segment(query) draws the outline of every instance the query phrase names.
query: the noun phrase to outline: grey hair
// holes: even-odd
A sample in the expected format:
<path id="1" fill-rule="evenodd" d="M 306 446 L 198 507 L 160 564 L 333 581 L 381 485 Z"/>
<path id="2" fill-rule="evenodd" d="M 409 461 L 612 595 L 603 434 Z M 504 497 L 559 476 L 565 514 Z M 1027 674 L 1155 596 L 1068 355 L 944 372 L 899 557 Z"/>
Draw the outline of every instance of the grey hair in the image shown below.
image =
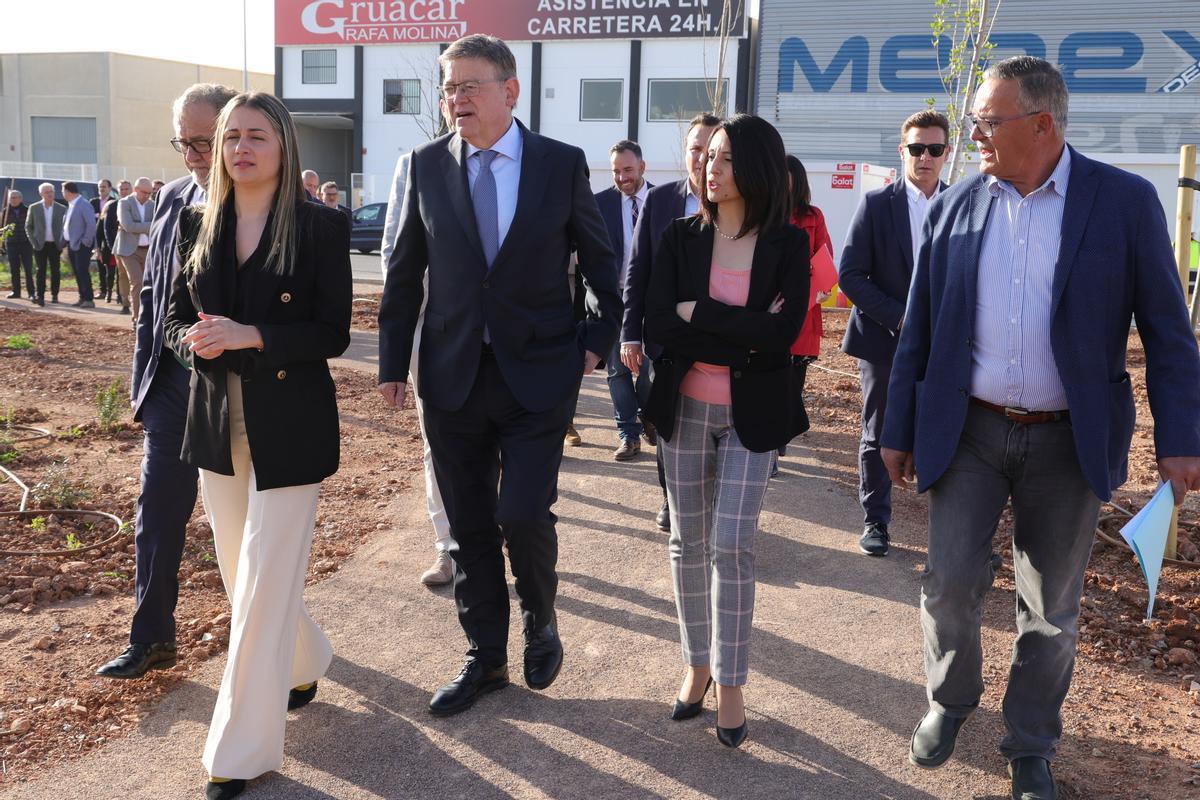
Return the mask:
<path id="1" fill-rule="evenodd" d="M 48 188 L 54 191 L 56 186 L 48 182 L 44 182 L 38 185 L 38 191 L 39 195 L 44 189 Z"/>
<path id="2" fill-rule="evenodd" d="M 210 83 L 197 83 L 189 87 L 174 101 L 172 106 L 173 122 L 176 133 L 178 134 L 181 115 L 186 107 L 199 103 L 204 103 L 210 105 L 216 113 L 220 112 L 230 100 L 237 96 L 238 92 L 234 89 L 223 85 Z"/>
<path id="3" fill-rule="evenodd" d="M 467 58 L 475 58 L 487 61 L 495 66 L 498 79 L 503 80 L 515 78 L 517 74 L 515 56 L 504 41 L 496 37 L 485 34 L 473 34 L 461 38 L 452 43 L 438 58 L 438 62 L 443 68 L 451 61 Z"/>
<path id="4" fill-rule="evenodd" d="M 23 199 L 24 196 L 20 190 L 14 188 L 9 190 L 10 197 L 15 196 L 15 197 Z"/>
<path id="5" fill-rule="evenodd" d="M 1043 59 L 1032 56 L 1025 55 L 1007 58 L 988 67 L 984 74 L 984 79 L 1016 80 L 1019 86 L 1019 102 L 1025 112 L 1046 112 L 1051 114 L 1060 135 L 1065 134 L 1068 118 L 1069 93 L 1062 75 L 1058 67 Z"/>
<path id="6" fill-rule="evenodd" d="M 152 186 L 152 181 L 148 177 L 142 176 L 136 179 L 131 185 L 135 187 L 144 183 Z"/>

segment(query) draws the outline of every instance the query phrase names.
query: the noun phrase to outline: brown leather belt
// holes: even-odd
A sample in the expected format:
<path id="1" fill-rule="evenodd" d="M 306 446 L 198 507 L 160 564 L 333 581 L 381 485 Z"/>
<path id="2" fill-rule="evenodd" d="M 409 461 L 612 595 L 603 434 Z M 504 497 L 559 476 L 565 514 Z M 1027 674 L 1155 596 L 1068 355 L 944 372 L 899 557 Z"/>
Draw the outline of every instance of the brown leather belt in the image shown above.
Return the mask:
<path id="1" fill-rule="evenodd" d="M 1016 407 L 998 405 L 973 396 L 969 399 L 971 403 L 999 414 L 1003 416 L 1010 421 L 1022 424 L 1037 424 L 1060 421 L 1069 418 L 1069 410 L 1038 412 Z"/>

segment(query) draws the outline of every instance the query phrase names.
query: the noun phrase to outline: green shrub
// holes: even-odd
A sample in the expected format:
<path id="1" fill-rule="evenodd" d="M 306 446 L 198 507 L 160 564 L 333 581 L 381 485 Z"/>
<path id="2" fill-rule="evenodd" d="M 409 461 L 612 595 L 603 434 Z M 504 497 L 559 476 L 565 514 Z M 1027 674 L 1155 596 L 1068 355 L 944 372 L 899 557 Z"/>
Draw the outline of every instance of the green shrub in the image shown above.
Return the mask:
<path id="1" fill-rule="evenodd" d="M 6 348 L 17 350 L 25 350 L 33 348 L 34 344 L 32 338 L 27 334 L 15 334 L 7 337 L 5 344 Z"/>
<path id="2" fill-rule="evenodd" d="M 102 430 L 111 431 L 116 425 L 124 411 L 124 391 L 122 383 L 119 379 L 114 379 L 109 386 L 100 390 L 96 396 L 96 403 L 98 420 Z"/>

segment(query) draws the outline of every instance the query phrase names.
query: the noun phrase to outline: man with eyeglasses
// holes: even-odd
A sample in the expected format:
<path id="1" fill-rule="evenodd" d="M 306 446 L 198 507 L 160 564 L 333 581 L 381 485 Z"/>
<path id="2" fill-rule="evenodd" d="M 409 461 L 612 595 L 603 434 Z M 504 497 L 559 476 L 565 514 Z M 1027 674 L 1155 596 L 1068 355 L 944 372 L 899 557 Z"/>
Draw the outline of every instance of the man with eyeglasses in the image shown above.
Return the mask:
<path id="1" fill-rule="evenodd" d="M 178 574 L 187 528 L 197 497 L 197 470 L 180 460 L 188 400 L 189 370 L 164 347 L 164 323 L 172 283 L 179 268 L 176 248 L 177 224 L 182 206 L 203 202 L 214 151 L 213 137 L 219 112 L 238 92 L 217 84 L 196 84 L 188 88 L 172 105 L 176 136 L 170 143 L 181 155 L 190 174 L 164 185 L 158 194 L 150 224 L 141 286 L 130 286 L 130 292 L 141 291 L 131 383 L 131 406 L 144 428 L 144 451 L 135 526 L 136 605 L 131 626 L 130 645 L 123 653 L 97 670 L 99 676 L 123 679 L 138 678 L 151 669 L 167 669 L 176 663 L 176 628 L 174 613 L 178 596 Z M 137 202 L 148 205 L 145 191 Z M 135 209 L 127 197 L 128 210 Z"/>
<path id="2" fill-rule="evenodd" d="M 1065 143 L 1069 91 L 1058 68 L 1043 59 L 1022 55 L 991 65 L 973 102 L 971 135 L 980 152 L 980 174 L 955 184 L 931 206 L 890 383 L 882 456 L 895 482 L 918 478 L 918 491 L 928 491 L 928 548 L 921 599 L 928 709 L 912 735 L 910 761 L 933 768 L 950 758 L 959 730 L 979 705 L 984 689 L 980 627 L 983 599 L 993 576 L 988 554 L 1002 511 L 1012 503 L 1017 634 L 1002 708 L 1006 734 L 999 747 L 1009 762 L 1013 799 L 1052 800 L 1057 791 L 1050 767 L 1062 730 L 1061 708 L 1070 686 L 1077 643 L 1080 598 L 1101 504 L 1124 482 L 1136 410 L 1125 354 L 1133 318 L 1146 354 L 1145 381 L 1155 426 L 1157 469 L 1180 505 L 1189 489 L 1200 489 L 1200 359 L 1171 250 L 1165 215 L 1152 185 L 1142 178 L 1083 156 Z"/>
<path id="3" fill-rule="evenodd" d="M 546 689 L 558 675 L 564 656 L 555 613 L 558 543 L 553 512 L 564 437 L 583 374 L 590 373 L 615 341 L 621 316 L 617 261 L 590 187 L 585 154 L 577 148 L 530 132 L 513 115 L 520 91 L 514 55 L 503 41 L 481 33 L 460 38 L 441 54 L 443 110 L 452 133 L 413 149 L 380 309 L 379 390 L 390 407 L 403 405 L 418 320 L 427 293 L 418 358 L 425 427 L 450 525 L 458 616 L 468 642 L 465 666 L 430 701 L 430 713 L 447 716 L 469 708 L 479 696 L 508 685 L 509 594 L 502 548 L 505 542 L 524 621 L 524 678 L 530 689 Z M 587 295 L 588 319 L 575 323 L 567 271 L 574 248 Z"/>
<path id="4" fill-rule="evenodd" d="M 861 552 L 873 556 L 886 556 L 890 547 L 891 480 L 880 456 L 880 440 L 887 403 L 888 384 L 926 214 L 931 203 L 945 185 L 939 178 L 948 154 L 949 120 L 940 112 L 925 110 L 913 114 L 903 122 L 898 150 L 903 163 L 904 179 L 864 196 L 852 221 L 842 250 L 838 285 L 853 304 L 841 350 L 858 359 L 862 400 L 861 431 L 859 449 L 859 499 L 864 515 L 864 528 L 858 543 Z"/>

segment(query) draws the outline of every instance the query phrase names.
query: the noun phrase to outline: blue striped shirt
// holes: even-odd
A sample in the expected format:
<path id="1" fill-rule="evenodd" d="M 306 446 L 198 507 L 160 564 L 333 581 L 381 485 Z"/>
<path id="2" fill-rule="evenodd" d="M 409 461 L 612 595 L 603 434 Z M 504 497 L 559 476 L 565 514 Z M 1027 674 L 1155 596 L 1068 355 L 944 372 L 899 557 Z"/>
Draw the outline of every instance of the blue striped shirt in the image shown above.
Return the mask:
<path id="1" fill-rule="evenodd" d="M 1070 151 L 1064 146 L 1059 162 L 1045 183 L 1023 198 L 1009 182 L 990 177 L 987 188 L 993 199 L 986 226 L 978 269 L 971 394 L 992 403 L 1038 411 L 1066 410 L 1067 400 L 1051 348 L 1052 283 L 1060 246 L 1063 213 L 1070 171 Z"/>

